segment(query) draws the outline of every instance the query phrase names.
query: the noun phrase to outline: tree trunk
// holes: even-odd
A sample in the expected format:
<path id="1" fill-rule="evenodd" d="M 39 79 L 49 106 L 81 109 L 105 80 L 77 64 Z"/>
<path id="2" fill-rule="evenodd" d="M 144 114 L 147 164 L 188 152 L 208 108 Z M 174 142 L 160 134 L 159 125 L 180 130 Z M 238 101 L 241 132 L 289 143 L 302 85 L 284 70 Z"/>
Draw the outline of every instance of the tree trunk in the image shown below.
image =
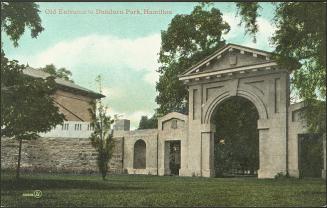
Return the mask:
<path id="1" fill-rule="evenodd" d="M 102 172 L 102 179 L 105 180 L 107 179 L 105 179 L 107 172 L 106 174 L 106 169 L 107 168 L 103 167 Z"/>
<path id="2" fill-rule="evenodd" d="M 16 172 L 16 179 L 19 179 L 20 173 L 20 169 L 21 155 L 22 143 L 22 139 L 19 139 L 19 147 L 18 160 Z"/>

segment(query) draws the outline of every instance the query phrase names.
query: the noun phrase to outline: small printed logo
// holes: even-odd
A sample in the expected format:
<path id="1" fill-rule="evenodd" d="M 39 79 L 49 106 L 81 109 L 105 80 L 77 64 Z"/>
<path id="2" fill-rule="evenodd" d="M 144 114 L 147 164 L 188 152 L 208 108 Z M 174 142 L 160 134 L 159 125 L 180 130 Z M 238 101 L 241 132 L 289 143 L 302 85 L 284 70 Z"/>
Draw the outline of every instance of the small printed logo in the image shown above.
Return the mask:
<path id="1" fill-rule="evenodd" d="M 42 191 L 40 190 L 36 190 L 33 192 L 33 196 L 36 198 L 41 198 L 42 196 Z"/>
<path id="2" fill-rule="evenodd" d="M 32 193 L 23 193 L 22 195 L 26 197 L 32 197 L 37 198 L 37 199 L 42 197 L 42 191 L 40 190 L 36 190 Z"/>

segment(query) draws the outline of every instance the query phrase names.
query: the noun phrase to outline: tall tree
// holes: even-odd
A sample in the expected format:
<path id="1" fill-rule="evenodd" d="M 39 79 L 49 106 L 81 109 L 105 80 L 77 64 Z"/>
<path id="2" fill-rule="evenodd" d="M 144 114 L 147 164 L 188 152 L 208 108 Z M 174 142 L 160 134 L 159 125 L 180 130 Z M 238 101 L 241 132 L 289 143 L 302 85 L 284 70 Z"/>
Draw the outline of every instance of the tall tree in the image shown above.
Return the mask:
<path id="1" fill-rule="evenodd" d="M 38 137 L 37 133 L 48 131 L 63 121 L 64 115 L 59 113 L 59 109 L 54 104 L 51 95 L 55 92 L 56 84 L 53 77 L 49 77 L 44 80 L 40 78 L 34 78 L 23 74 L 22 69 L 26 66 L 22 65 L 19 65 L 17 61 L 9 61 L 1 52 L 1 137 L 5 136 L 8 137 L 18 139 L 19 143 L 18 161 L 16 177 L 19 178 L 21 156 L 22 142 L 23 139 L 34 139 Z"/>
<path id="2" fill-rule="evenodd" d="M 63 121 L 64 115 L 59 113 L 59 109 L 54 104 L 51 96 L 55 91 L 55 82 L 52 76 L 45 79 L 34 78 L 23 74 L 22 69 L 26 67 L 20 64 L 16 61 L 11 61 L 6 58 L 1 43 L 1 136 L 12 137 L 19 140 L 18 161 L 16 173 L 16 178 L 19 178 L 21 157 L 22 143 L 22 139 L 32 139 L 38 137 L 38 133 L 47 131 Z M 18 47 L 18 41 L 24 32 L 26 27 L 30 28 L 32 38 L 36 38 L 43 29 L 39 15 L 38 5 L 30 2 L 1 2 L 1 31 L 6 33 L 13 42 L 14 46 Z"/>
<path id="3" fill-rule="evenodd" d="M 97 165 L 104 181 L 108 171 L 108 163 L 112 156 L 113 152 L 114 145 L 113 136 L 113 132 L 111 128 L 111 124 L 115 121 L 111 117 L 107 115 L 107 111 L 108 107 L 103 105 L 101 99 L 96 100 L 96 110 L 90 109 L 93 116 L 93 120 L 92 125 L 94 127 L 94 131 L 91 135 L 90 138 L 92 146 L 96 149 L 98 153 L 97 158 Z M 101 86 L 101 78 L 99 75 L 96 80 L 99 85 L 99 92 L 102 93 Z"/>
<path id="4" fill-rule="evenodd" d="M 57 78 L 61 78 L 65 80 L 73 82 L 72 78 L 71 80 L 72 73 L 68 70 L 65 68 L 61 68 L 57 69 L 54 64 L 49 64 L 51 65 L 46 65 L 46 66 L 40 69 L 41 70 L 48 73 L 53 76 Z"/>
<path id="5" fill-rule="evenodd" d="M 282 3 L 274 3 L 275 7 L 275 14 L 273 21 L 277 29 L 271 38 L 271 42 L 275 45 L 276 60 L 285 68 L 293 72 L 291 83 L 296 90 L 300 99 L 305 100 L 307 104 L 305 115 L 311 130 L 315 132 L 326 132 L 326 113 L 325 109 L 326 101 L 326 2 L 284 2 Z M 255 34 L 258 30 L 258 26 L 255 19 L 259 16 L 258 7 L 259 9 L 259 2 L 241 2 L 236 4 L 242 19 L 241 23 L 245 23 L 246 28 L 251 34 Z M 316 100 L 324 100 L 322 102 Z"/>
<path id="6" fill-rule="evenodd" d="M 44 29 L 41 24 L 41 19 L 38 13 L 40 12 L 36 3 L 32 2 L 1 2 L 1 26 L 2 30 L 7 34 L 12 41 L 15 47 L 19 46 L 18 45 L 18 41 L 25 31 L 26 26 L 30 29 L 32 38 L 36 38 Z"/>
<path id="7" fill-rule="evenodd" d="M 225 43 L 221 36 L 229 32 L 230 28 L 228 24 L 222 19 L 222 13 L 217 9 L 205 4 L 200 4 L 194 8 L 191 14 L 183 15 L 176 15 L 172 20 L 168 27 L 168 29 L 161 32 L 161 47 L 159 55 L 159 62 L 161 65 L 158 71 L 160 74 L 159 82 L 156 84 L 156 88 L 159 93 L 155 100 L 159 106 L 157 111 L 158 115 L 162 115 L 174 111 L 185 113 L 187 112 L 188 102 L 188 94 L 185 86 L 179 81 L 177 76 L 191 66 L 224 45 Z"/>
<path id="8" fill-rule="evenodd" d="M 157 128 L 157 123 L 158 121 L 155 115 L 150 118 L 149 118 L 146 116 L 142 116 L 140 122 L 139 121 L 139 125 L 138 129 L 152 129 Z"/>

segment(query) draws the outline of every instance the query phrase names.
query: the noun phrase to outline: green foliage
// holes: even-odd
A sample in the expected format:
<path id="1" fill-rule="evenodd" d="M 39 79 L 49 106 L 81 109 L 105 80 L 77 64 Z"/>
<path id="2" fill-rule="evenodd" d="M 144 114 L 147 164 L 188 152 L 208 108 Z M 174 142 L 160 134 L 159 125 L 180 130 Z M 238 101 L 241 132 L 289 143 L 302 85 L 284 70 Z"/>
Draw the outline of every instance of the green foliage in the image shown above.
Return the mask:
<path id="1" fill-rule="evenodd" d="M 114 145 L 113 136 L 113 132 L 111 126 L 114 121 L 111 117 L 106 114 L 108 107 L 103 105 L 101 99 L 96 100 L 96 109 L 90 109 L 94 119 L 92 123 L 94 130 L 90 137 L 91 143 L 98 153 L 97 158 L 97 163 L 98 167 L 104 181 L 108 171 L 108 163 L 112 156 Z M 98 75 L 97 80 L 100 86 L 100 94 L 101 92 L 101 77 Z"/>
<path id="2" fill-rule="evenodd" d="M 314 132 L 326 132 L 326 113 L 325 102 L 316 101 L 319 99 L 326 100 L 326 13 L 326 2 L 318 2 L 306 3 L 294 2 L 292 3 L 282 3 L 278 5 L 276 9 L 275 22 L 277 26 L 277 30 L 272 38 L 272 42 L 277 46 L 276 51 L 279 62 L 290 70 L 295 70 L 292 82 L 299 94 L 299 97 L 305 100 L 307 105 L 305 116 L 309 124 L 310 130 Z M 292 62 L 288 61 L 288 57 L 291 57 Z"/>
<path id="3" fill-rule="evenodd" d="M 253 36 L 253 39 L 255 43 L 256 41 L 256 34 L 258 31 L 257 18 L 259 14 L 258 13 L 258 9 L 260 9 L 261 8 L 258 2 L 237 2 L 236 5 L 238 9 L 238 12 L 237 12 L 241 17 L 241 22 L 238 24 L 240 25 L 244 23 L 245 24 L 246 32 Z"/>
<path id="4" fill-rule="evenodd" d="M 54 105 L 52 95 L 55 91 L 55 82 L 52 76 L 45 79 L 35 78 L 22 74 L 22 69 L 26 66 L 19 65 L 17 61 L 9 61 L 6 57 L 1 45 L 1 136 L 13 137 L 19 140 L 18 161 L 16 173 L 16 178 L 19 179 L 22 142 L 23 139 L 32 139 L 38 137 L 38 133 L 48 131 L 55 126 L 64 120 L 64 115 L 59 113 L 59 109 Z M 38 5 L 30 2 L 1 2 L 1 32 L 5 32 L 13 42 L 14 46 L 17 47 L 19 39 L 24 32 L 26 27 L 30 27 L 32 38 L 36 38 L 40 32 L 44 29 L 41 25 L 41 20 L 38 14 Z"/>
<path id="5" fill-rule="evenodd" d="M 225 44 L 225 41 L 221 39 L 222 34 L 228 33 L 230 29 L 229 25 L 223 21 L 221 12 L 215 8 L 208 9 L 204 3 L 195 7 L 191 14 L 185 15 L 177 15 L 174 17 L 169 25 L 167 30 L 161 32 L 161 47 L 159 55 L 159 62 L 161 65 L 158 71 L 160 74 L 159 82 L 156 84 L 156 88 L 159 93 L 155 100 L 159 104 L 158 115 L 163 115 L 172 111 L 186 113 L 188 104 L 188 94 L 185 86 L 179 81 L 177 76 L 197 62 L 209 55 Z"/>
<path id="6" fill-rule="evenodd" d="M 22 70 L 25 66 L 20 64 L 16 61 L 9 61 L 2 52 L 1 57 L 1 136 L 14 137 L 19 139 L 24 137 L 24 139 L 37 134 L 37 133 L 49 131 L 52 128 L 63 121 L 64 117 L 62 114 L 59 114 L 58 107 L 54 106 L 52 95 L 55 91 L 56 84 L 52 76 L 46 79 L 36 78 L 29 76 L 23 74 Z"/>
<path id="7" fill-rule="evenodd" d="M 308 121 L 307 124 L 309 131 L 315 133 L 321 133 L 319 134 L 326 132 L 326 101 L 322 101 L 314 99 L 306 99 L 305 102 L 306 107 L 305 108 L 303 116 Z"/>
<path id="8" fill-rule="evenodd" d="M 73 82 L 73 80 L 71 80 L 72 73 L 68 70 L 65 68 L 60 68 L 58 69 L 54 66 L 56 65 L 51 64 L 50 65 L 46 65 L 46 66 L 40 69 L 41 70 L 57 78 L 61 78 L 65 80 Z"/>
<path id="9" fill-rule="evenodd" d="M 15 47 L 19 46 L 18 45 L 18 41 L 25 31 L 25 28 L 28 27 L 31 31 L 31 38 L 35 38 L 45 29 L 41 25 L 41 20 L 38 13 L 40 12 L 36 3 L 32 2 L 1 2 L 1 29 L 9 36 L 10 40 L 12 40 Z"/>
<path id="10" fill-rule="evenodd" d="M 258 170 L 259 166 L 259 138 L 257 127 L 258 113 L 254 105 L 249 101 L 241 97 L 233 97 L 218 106 L 216 113 L 213 118 L 213 123 L 216 124 L 215 147 L 215 166 L 217 174 L 221 176 L 225 173 L 229 172 L 233 169 L 244 170 L 249 170 L 252 172 Z"/>
<path id="11" fill-rule="evenodd" d="M 64 115 L 59 113 L 59 109 L 54 105 L 52 95 L 55 91 L 56 84 L 53 77 L 49 77 L 45 79 L 31 77 L 23 74 L 22 70 L 25 66 L 20 64 L 16 61 L 9 61 L 2 51 L 1 56 L 1 136 L 13 137 L 19 140 L 18 162 L 17 169 L 17 173 L 16 177 L 19 178 L 22 143 L 22 140 L 27 139 L 34 139 L 38 137 L 38 133 L 48 131 L 63 121 Z"/>
<path id="12" fill-rule="evenodd" d="M 298 62 L 302 63 L 303 69 L 312 70 L 312 74 L 316 69 L 319 74 L 321 70 L 326 67 L 326 19 L 325 21 L 326 13 L 326 3 L 322 2 L 303 3 L 301 2 L 293 2 L 289 3 L 280 3 L 277 7 L 274 19 L 277 29 L 276 33 L 272 36 L 272 41 L 276 46 L 276 51 L 285 67 L 287 67 L 291 70 L 296 70 L 300 66 L 295 64 L 289 65 L 288 60 L 289 58 L 293 58 Z M 321 87 L 325 82 L 321 76 L 318 76 L 320 83 L 316 87 Z M 324 90 L 324 94 L 326 91 L 326 86 L 319 90 Z"/>
<path id="13" fill-rule="evenodd" d="M 325 103 L 319 102 L 315 99 L 326 100 L 326 2 L 284 2 L 282 3 L 276 3 L 275 15 L 273 20 L 277 29 L 270 41 L 276 46 L 275 53 L 275 58 L 283 68 L 287 69 L 294 72 L 291 82 L 300 98 L 307 102 L 307 107 L 306 118 L 312 131 L 319 132 L 326 132 L 326 118 Z M 252 31 L 252 34 L 257 32 L 255 19 L 259 15 L 257 8 L 256 3 L 250 3 L 254 5 L 250 7 L 248 3 L 236 3 L 241 11 L 242 20 L 251 20 L 246 22 L 246 29 Z M 320 121 L 314 116 L 323 115 L 325 116 L 319 117 Z"/>
<path id="14" fill-rule="evenodd" d="M 154 116 L 153 115 L 150 119 L 146 116 L 142 116 L 140 122 L 139 121 L 139 125 L 138 129 L 152 129 L 157 128 L 157 123 L 158 121 L 156 117 Z"/>

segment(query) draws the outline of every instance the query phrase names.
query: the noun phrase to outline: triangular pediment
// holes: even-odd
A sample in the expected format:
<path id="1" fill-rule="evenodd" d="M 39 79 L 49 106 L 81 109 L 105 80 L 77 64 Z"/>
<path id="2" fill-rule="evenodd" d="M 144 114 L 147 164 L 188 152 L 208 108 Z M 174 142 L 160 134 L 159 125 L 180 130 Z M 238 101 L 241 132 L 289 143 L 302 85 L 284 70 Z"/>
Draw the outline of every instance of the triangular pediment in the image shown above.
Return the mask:
<path id="1" fill-rule="evenodd" d="M 271 54 L 272 53 L 260 50 L 247 47 L 234 44 L 227 44 L 227 45 L 218 50 L 210 56 L 204 59 L 193 66 L 184 72 L 181 76 L 186 76 L 206 72 L 223 70 L 228 69 L 248 66 L 268 63 L 273 61 L 270 60 Z"/>

